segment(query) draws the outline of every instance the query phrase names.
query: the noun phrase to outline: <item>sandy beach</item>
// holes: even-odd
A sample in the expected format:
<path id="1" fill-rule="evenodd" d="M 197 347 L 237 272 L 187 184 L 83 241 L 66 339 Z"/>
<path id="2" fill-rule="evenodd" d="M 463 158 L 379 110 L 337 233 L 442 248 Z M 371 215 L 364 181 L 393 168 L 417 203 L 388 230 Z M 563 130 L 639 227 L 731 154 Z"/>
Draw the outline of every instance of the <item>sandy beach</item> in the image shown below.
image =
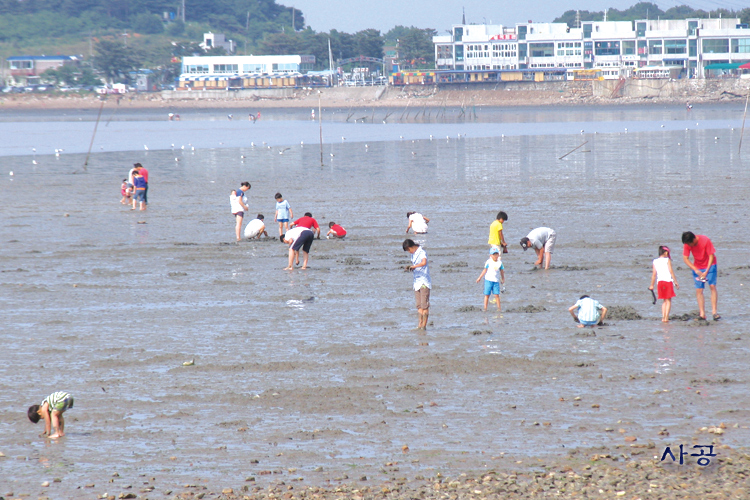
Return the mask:
<path id="1" fill-rule="evenodd" d="M 684 105 L 686 101 L 693 103 L 743 102 L 750 86 L 750 80 L 702 80 L 673 83 L 676 88 L 669 91 L 641 97 L 612 96 L 610 88 L 617 82 L 597 82 L 596 90 L 591 82 L 552 82 L 508 87 L 488 84 L 440 88 L 429 86 L 338 88 L 322 89 L 321 106 L 328 108 L 357 108 L 368 107 L 405 109 L 407 105 L 415 112 L 424 107 L 436 108 L 455 107 L 571 106 L 660 104 L 665 105 Z M 316 90 L 297 89 L 289 92 L 289 96 L 258 96 L 247 98 L 234 97 L 233 92 L 217 91 L 207 93 L 216 97 L 203 99 L 167 98 L 172 93 L 131 93 L 120 96 L 110 95 L 105 97 L 108 107 L 117 105 L 128 108 L 177 110 L 184 109 L 253 107 L 262 109 L 273 108 L 318 108 L 318 95 Z M 0 109 L 96 109 L 101 105 L 102 97 L 91 94 L 47 95 L 33 94 L 1 94 Z"/>

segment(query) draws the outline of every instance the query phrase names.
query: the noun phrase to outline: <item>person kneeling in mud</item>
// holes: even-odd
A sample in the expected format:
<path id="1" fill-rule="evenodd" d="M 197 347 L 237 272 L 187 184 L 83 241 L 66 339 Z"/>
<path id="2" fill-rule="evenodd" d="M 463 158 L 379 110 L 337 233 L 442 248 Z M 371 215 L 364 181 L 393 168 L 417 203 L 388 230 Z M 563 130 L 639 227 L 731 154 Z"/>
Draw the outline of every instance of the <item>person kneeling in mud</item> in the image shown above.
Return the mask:
<path id="1" fill-rule="evenodd" d="M 607 313 L 607 308 L 603 306 L 597 301 L 591 298 L 587 295 L 583 295 L 574 305 L 569 308 L 570 313 L 578 324 L 579 329 L 585 326 L 593 327 L 598 325 L 601 326 Z"/>

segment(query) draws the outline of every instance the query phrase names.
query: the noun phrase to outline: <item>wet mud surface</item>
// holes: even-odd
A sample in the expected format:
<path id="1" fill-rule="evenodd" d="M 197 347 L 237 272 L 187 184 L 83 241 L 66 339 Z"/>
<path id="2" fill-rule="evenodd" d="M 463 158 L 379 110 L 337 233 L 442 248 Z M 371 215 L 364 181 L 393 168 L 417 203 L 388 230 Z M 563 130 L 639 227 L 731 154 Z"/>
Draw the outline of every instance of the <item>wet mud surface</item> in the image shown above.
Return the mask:
<path id="1" fill-rule="evenodd" d="M 746 446 L 749 440 L 746 369 L 750 352 L 746 256 L 748 168 L 737 152 L 738 131 L 719 130 L 477 138 L 334 144 L 321 167 L 318 148 L 298 145 L 283 154 L 258 147 L 197 150 L 194 154 L 165 151 L 93 154 L 85 173 L 81 155 L 1 158 L 0 287 L 3 348 L 0 352 L 0 494 L 74 498 L 133 493 L 148 498 L 170 497 L 185 491 L 242 491 L 273 484 L 326 485 L 367 479 L 367 484 L 418 478 L 459 478 L 522 465 L 531 477 L 545 465 L 573 463 L 570 450 L 644 460 L 680 443 Z M 234 220 L 229 212 L 228 191 L 248 179 L 250 210 L 273 219 L 273 194 L 280 190 L 298 215 L 310 210 L 324 228 L 332 219 L 348 230 L 346 240 L 314 240 L 308 270 L 285 272 L 287 249 L 278 240 L 233 242 Z M 695 298 L 690 275 L 681 262 L 679 238 L 684 229 L 711 236 L 718 251 L 721 321 L 695 322 Z M 407 256 L 401 249 L 409 209 L 431 218 L 429 233 L 415 237 L 428 251 L 433 281 L 429 328 L 418 333 Z M 487 258 L 487 231 L 495 213 L 507 211 L 506 293 L 501 294 L 502 312 L 482 312 L 482 286 L 474 282 Z M 66 414 L 66 438 L 47 443 L 25 416 L 26 408 L 57 389 L 75 394 L 76 406 Z M 651 262 L 660 243 L 670 245 L 680 286 L 672 306 L 673 321 L 665 326 L 648 290 Z M 118 204 L 120 181 L 135 160 L 150 170 L 149 210 L 135 213 Z M 555 227 L 558 237 L 550 271 L 535 270 L 533 253 L 523 252 L 517 242 L 536 226 Z M 604 327 L 578 329 L 566 310 L 585 292 L 612 309 Z M 587 139 L 590 152 L 559 157 Z M 268 222 L 269 235 L 278 237 L 278 227 Z M 629 118 L 619 110 L 610 121 Z"/>

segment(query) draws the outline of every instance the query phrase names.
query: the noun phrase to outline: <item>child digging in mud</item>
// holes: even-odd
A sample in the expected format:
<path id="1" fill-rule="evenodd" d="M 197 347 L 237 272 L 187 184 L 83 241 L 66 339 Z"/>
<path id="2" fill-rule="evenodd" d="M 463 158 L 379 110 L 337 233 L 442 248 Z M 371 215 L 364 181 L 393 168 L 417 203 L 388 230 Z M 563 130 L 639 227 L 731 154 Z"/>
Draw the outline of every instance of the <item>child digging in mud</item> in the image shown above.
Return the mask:
<path id="1" fill-rule="evenodd" d="M 73 407 L 74 401 L 73 396 L 66 392 L 62 391 L 58 391 L 51 394 L 43 400 L 41 405 L 33 405 L 28 408 L 27 414 L 30 421 L 36 425 L 42 417 L 45 422 L 45 430 L 42 435 L 52 439 L 56 439 L 64 436 L 64 422 L 63 413 L 68 409 Z M 53 427 L 55 432 L 51 434 Z"/>
<path id="2" fill-rule="evenodd" d="M 659 258 L 653 260 L 652 269 L 652 275 L 649 290 L 653 291 L 655 281 L 657 286 L 658 299 L 662 299 L 662 322 L 666 323 L 669 322 L 669 316 L 671 309 L 671 299 L 676 296 L 674 289 L 679 287 L 672 269 L 670 251 L 668 247 L 664 246 L 659 246 L 658 251 Z"/>
<path id="3" fill-rule="evenodd" d="M 484 276 L 484 299 L 483 310 L 487 311 L 489 299 L 490 295 L 494 295 L 497 305 L 498 312 L 501 312 L 500 291 L 500 283 L 504 284 L 505 279 L 504 274 L 504 267 L 500 257 L 500 251 L 498 247 L 494 246 L 490 250 L 490 257 L 485 263 L 484 268 L 476 282 L 477 284 Z"/>

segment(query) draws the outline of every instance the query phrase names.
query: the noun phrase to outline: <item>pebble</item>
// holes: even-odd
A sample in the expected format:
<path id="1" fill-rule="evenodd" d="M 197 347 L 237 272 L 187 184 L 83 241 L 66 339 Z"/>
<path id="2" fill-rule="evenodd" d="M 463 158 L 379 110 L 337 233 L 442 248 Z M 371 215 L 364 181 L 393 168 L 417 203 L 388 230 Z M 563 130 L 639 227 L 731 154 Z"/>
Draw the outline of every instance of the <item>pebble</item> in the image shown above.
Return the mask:
<path id="1" fill-rule="evenodd" d="M 45 481 L 40 485 L 43 487 L 48 487 L 50 486 L 50 482 L 49 481 Z"/>

